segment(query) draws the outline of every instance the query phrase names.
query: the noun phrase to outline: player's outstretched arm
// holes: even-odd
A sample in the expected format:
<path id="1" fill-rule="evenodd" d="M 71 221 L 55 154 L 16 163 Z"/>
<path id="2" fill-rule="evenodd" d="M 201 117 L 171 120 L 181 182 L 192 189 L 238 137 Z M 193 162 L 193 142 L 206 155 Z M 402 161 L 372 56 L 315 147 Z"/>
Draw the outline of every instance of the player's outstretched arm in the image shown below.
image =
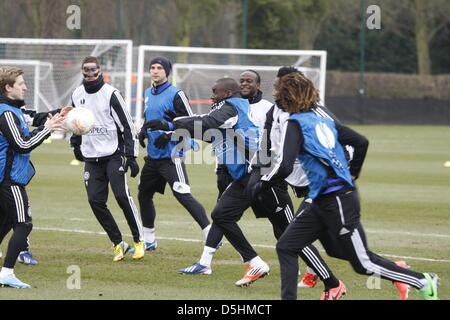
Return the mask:
<path id="1" fill-rule="evenodd" d="M 58 114 L 51 116 L 45 123 L 45 124 L 32 131 L 29 135 L 25 136 L 20 124 L 20 122 L 16 115 L 11 112 L 7 111 L 0 117 L 0 130 L 11 146 L 16 153 L 24 154 L 28 153 L 38 146 L 46 139 L 50 136 L 51 132 L 55 130 L 64 130 L 64 124 L 65 118 Z"/>
<path id="2" fill-rule="evenodd" d="M 66 118 L 61 113 L 60 113 L 53 114 L 49 114 L 47 120 L 44 125 L 44 127 L 48 129 L 50 132 L 59 130 L 62 131 L 66 130 L 65 123 Z"/>
<path id="3" fill-rule="evenodd" d="M 73 109 L 73 106 L 67 106 L 63 108 L 60 108 L 45 112 L 37 112 L 34 110 L 28 109 L 24 107 L 20 108 L 25 115 L 28 124 L 35 127 L 38 127 L 45 124 L 46 121 L 49 114 L 54 115 L 59 112 L 62 116 L 66 116 L 69 111 Z"/>
<path id="4" fill-rule="evenodd" d="M 189 131 L 192 137 L 198 139 L 203 140 L 205 136 L 205 132 L 210 129 L 215 129 L 227 127 L 232 127 L 237 121 L 238 113 L 234 106 L 225 102 L 222 102 L 213 107 L 212 111 L 210 113 L 206 114 L 188 117 L 184 117 L 174 120 L 173 125 L 173 130 L 180 129 L 185 129 Z"/>

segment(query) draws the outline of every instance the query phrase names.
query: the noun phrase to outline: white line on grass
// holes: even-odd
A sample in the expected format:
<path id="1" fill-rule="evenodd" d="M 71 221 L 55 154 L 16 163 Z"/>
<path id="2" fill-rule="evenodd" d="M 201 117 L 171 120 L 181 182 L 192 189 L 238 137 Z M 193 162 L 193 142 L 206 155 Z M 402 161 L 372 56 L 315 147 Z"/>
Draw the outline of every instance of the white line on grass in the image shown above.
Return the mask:
<path id="1" fill-rule="evenodd" d="M 365 229 L 366 234 L 367 233 L 386 234 L 392 234 L 412 236 L 427 237 L 431 237 L 446 238 L 450 239 L 450 235 L 445 234 L 427 233 L 410 232 L 406 231 L 390 230 L 382 230 L 367 228 L 369 229 Z M 181 224 L 190 224 L 192 223 L 188 221 L 184 222 L 176 221 L 178 222 L 172 221 L 164 221 L 162 220 L 157 223 L 164 224 L 176 225 Z M 73 221 L 87 221 L 91 222 L 92 220 L 93 219 L 83 218 L 79 218 L 74 217 L 70 218 L 65 218 L 66 220 Z M 119 218 L 118 222 L 124 223 L 127 221 L 123 220 L 120 220 Z M 245 221 L 243 224 L 245 225 Z M 253 223 L 252 221 L 252 225 L 254 225 Z"/>
<path id="2" fill-rule="evenodd" d="M 98 232 L 85 230 L 75 229 L 52 228 L 48 227 L 34 227 L 33 229 L 37 230 L 52 231 L 64 232 L 77 233 L 90 234 L 103 235 L 107 234 L 104 232 Z M 403 256 L 387 254 L 381 254 L 381 256 L 396 258 L 415 260 L 437 262 L 445 262 L 449 263 L 450 260 L 441 259 L 437 259 L 418 257 Z M 191 239 L 184 238 L 166 237 L 158 237 L 158 239 L 165 240 L 177 241 L 190 242 L 199 242 L 203 243 L 205 240 Z M 271 245 L 256 244 L 252 245 L 255 247 L 268 248 L 275 249 L 275 246 Z M 319 251 L 326 252 L 320 248 Z M 125 234 L 125 236 L 130 236 L 132 235 Z"/>
<path id="3" fill-rule="evenodd" d="M 381 230 L 369 229 L 365 229 L 365 232 L 369 233 L 373 233 L 384 234 L 382 233 L 389 234 L 407 235 L 418 236 L 429 237 L 433 237 L 450 238 L 450 235 L 442 234 L 434 234 L 418 233 L 401 231 L 397 231 Z"/>

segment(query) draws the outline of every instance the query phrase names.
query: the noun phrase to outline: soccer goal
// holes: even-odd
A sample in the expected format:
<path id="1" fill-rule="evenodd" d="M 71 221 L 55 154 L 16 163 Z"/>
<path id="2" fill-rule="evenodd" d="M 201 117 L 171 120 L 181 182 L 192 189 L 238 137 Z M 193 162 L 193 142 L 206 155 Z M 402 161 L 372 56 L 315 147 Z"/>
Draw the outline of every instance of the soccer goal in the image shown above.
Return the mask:
<path id="1" fill-rule="evenodd" d="M 261 88 L 265 99 L 272 101 L 273 84 L 278 70 L 281 66 L 294 66 L 303 72 L 316 86 L 319 91 L 322 104 L 325 100 L 326 51 L 310 50 L 269 50 L 247 49 L 210 48 L 156 46 L 141 45 L 138 49 L 137 89 L 136 108 L 136 118 L 138 122 L 142 121 L 143 109 L 143 94 L 145 89 L 151 85 L 149 70 L 149 63 L 152 58 L 158 56 L 165 56 L 173 62 L 172 83 L 187 93 L 195 113 L 205 113 L 209 111 L 211 88 L 215 80 L 225 77 L 230 77 L 238 80 L 240 74 L 248 68 L 257 71 L 261 77 Z"/>
<path id="2" fill-rule="evenodd" d="M 44 108 L 38 104 L 43 104 L 47 109 L 51 109 L 47 98 L 41 94 L 41 90 L 47 92 L 47 96 L 51 100 L 56 98 L 52 79 L 49 76 L 52 71 L 53 67 L 52 63 L 35 60 L 0 59 L 0 66 L 13 66 L 21 68 L 26 76 L 26 82 L 27 90 L 25 93 L 25 100 L 28 106 L 32 106 L 35 110 L 40 110 Z M 42 84 L 45 88 L 41 89 Z"/>
<path id="3" fill-rule="evenodd" d="M 105 81 L 119 89 L 124 96 L 128 109 L 131 110 L 132 44 L 132 40 L 84 40 L 62 39 L 37 39 L 15 38 L 0 38 L 0 66 L 6 65 L 19 67 L 25 70 L 24 76 L 28 89 L 25 98 L 27 107 L 42 111 L 58 108 L 71 103 L 71 95 L 75 88 L 81 84 L 83 79 L 81 73 L 81 62 L 85 56 L 98 56 L 105 77 Z"/>

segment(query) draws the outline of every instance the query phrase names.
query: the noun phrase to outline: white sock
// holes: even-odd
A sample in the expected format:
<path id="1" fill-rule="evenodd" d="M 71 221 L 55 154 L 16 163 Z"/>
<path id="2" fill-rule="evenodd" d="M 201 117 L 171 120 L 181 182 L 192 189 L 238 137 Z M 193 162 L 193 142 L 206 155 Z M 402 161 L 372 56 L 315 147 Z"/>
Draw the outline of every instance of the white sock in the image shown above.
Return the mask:
<path id="1" fill-rule="evenodd" d="M 155 242 L 155 228 L 149 228 L 143 227 L 144 239 L 145 242 Z"/>
<path id="2" fill-rule="evenodd" d="M 14 269 L 3 267 L 2 268 L 0 272 L 0 276 L 7 276 L 13 274 L 14 274 Z"/>
<path id="3" fill-rule="evenodd" d="M 250 266 L 255 267 L 260 266 L 266 264 L 259 256 L 256 256 L 256 257 L 250 260 L 249 262 Z"/>
<path id="4" fill-rule="evenodd" d="M 217 249 L 206 246 L 204 246 L 204 249 L 201 257 L 199 263 L 202 265 L 209 267 L 211 266 L 212 260 L 214 255 L 217 250 Z"/>
<path id="5" fill-rule="evenodd" d="M 316 275 L 315 271 L 311 268 L 309 267 L 307 267 L 306 270 L 306 272 L 311 274 Z"/>
<path id="6" fill-rule="evenodd" d="M 211 224 L 210 224 L 207 226 L 202 230 L 204 234 L 205 239 L 207 238 L 211 227 Z"/>
<path id="7" fill-rule="evenodd" d="M 427 289 L 428 289 L 428 280 L 425 278 L 419 280 L 423 285 L 424 286 L 420 289 L 418 290 L 423 291 Z"/>

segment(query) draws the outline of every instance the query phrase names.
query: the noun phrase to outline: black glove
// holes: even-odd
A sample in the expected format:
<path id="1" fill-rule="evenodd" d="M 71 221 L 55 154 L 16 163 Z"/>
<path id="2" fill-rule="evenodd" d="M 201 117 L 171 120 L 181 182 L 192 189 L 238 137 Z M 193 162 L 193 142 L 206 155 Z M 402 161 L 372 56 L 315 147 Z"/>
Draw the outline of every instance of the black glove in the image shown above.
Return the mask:
<path id="1" fill-rule="evenodd" d="M 259 167 L 254 169 L 253 169 L 250 174 L 250 177 L 245 188 L 245 192 L 247 197 L 254 201 L 257 199 L 254 199 L 252 190 L 255 186 L 260 180 L 261 178 L 260 169 Z"/>
<path id="2" fill-rule="evenodd" d="M 77 160 L 81 162 L 84 162 L 84 158 L 81 151 L 80 146 L 73 146 L 73 150 L 76 161 Z"/>
<path id="3" fill-rule="evenodd" d="M 250 198 L 255 201 L 256 200 L 262 200 L 258 198 L 257 198 L 259 194 L 263 192 L 268 189 L 269 186 L 267 182 L 263 181 L 259 180 L 261 181 L 256 182 L 254 185 L 250 187 Z"/>
<path id="4" fill-rule="evenodd" d="M 143 127 L 142 127 L 138 135 L 139 142 L 142 147 L 144 148 L 146 147 L 145 142 L 146 137 L 147 139 L 147 129 Z"/>
<path id="5" fill-rule="evenodd" d="M 171 133 L 163 133 L 155 140 L 154 144 L 157 148 L 162 149 L 166 147 L 167 145 L 171 140 Z"/>
<path id="6" fill-rule="evenodd" d="M 40 113 L 36 113 L 33 115 L 31 115 L 33 119 L 33 121 L 32 125 L 36 127 L 38 127 L 42 125 L 44 125 L 47 120 L 48 114 L 50 113 L 46 112 L 42 112 Z"/>
<path id="7" fill-rule="evenodd" d="M 130 167 L 131 171 L 131 177 L 133 178 L 137 176 L 139 172 L 139 166 L 134 157 L 127 157 L 125 165 L 125 172 L 127 172 L 129 167 Z"/>
<path id="8" fill-rule="evenodd" d="M 165 120 L 168 122 L 171 122 L 176 118 L 184 115 L 174 112 L 170 110 L 168 110 L 163 114 L 165 114 L 163 118 Z"/>
<path id="9" fill-rule="evenodd" d="M 145 122 L 143 126 L 143 128 L 153 130 L 151 131 L 159 130 L 168 131 L 170 130 L 168 122 L 167 122 L 163 120 L 150 120 L 146 122 Z"/>
<path id="10" fill-rule="evenodd" d="M 294 193 L 297 198 L 306 198 L 309 192 L 309 190 L 308 186 L 300 187 L 295 186 L 293 189 Z"/>

